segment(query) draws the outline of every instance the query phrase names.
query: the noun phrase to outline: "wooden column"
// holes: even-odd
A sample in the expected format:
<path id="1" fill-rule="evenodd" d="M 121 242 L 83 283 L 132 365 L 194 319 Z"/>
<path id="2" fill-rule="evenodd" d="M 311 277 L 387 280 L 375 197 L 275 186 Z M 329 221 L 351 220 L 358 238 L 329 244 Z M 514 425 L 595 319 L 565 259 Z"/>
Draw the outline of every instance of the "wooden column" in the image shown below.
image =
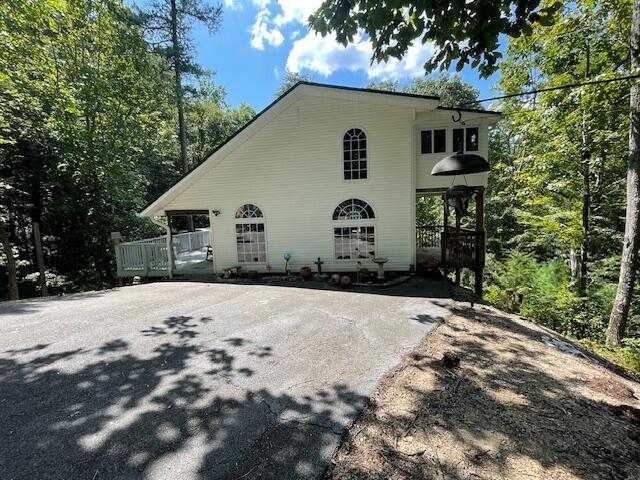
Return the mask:
<path id="1" fill-rule="evenodd" d="M 455 209 L 455 221 L 456 231 L 454 247 L 455 256 L 456 260 L 455 275 L 455 285 L 459 286 L 461 279 L 461 268 L 460 264 L 461 260 L 460 243 L 460 238 L 461 220 L 460 215 L 457 209 Z"/>
<path id="2" fill-rule="evenodd" d="M 168 274 L 169 278 L 173 278 L 174 264 L 172 239 L 172 235 L 170 221 L 170 215 L 166 212 L 165 212 L 167 220 L 166 233 L 166 242 L 167 256 Z"/>
<path id="3" fill-rule="evenodd" d="M 443 194 L 442 198 L 443 202 L 443 231 L 441 241 L 441 264 L 442 262 L 445 277 L 448 277 L 447 252 L 446 251 L 449 237 L 448 233 L 448 227 L 449 207 L 446 200 L 446 195 Z"/>
<path id="4" fill-rule="evenodd" d="M 484 217 L 484 187 L 479 187 L 476 194 L 476 229 L 477 233 L 476 240 L 476 258 L 475 281 L 475 294 L 482 298 L 483 294 L 483 272 L 485 261 L 485 240 Z"/>

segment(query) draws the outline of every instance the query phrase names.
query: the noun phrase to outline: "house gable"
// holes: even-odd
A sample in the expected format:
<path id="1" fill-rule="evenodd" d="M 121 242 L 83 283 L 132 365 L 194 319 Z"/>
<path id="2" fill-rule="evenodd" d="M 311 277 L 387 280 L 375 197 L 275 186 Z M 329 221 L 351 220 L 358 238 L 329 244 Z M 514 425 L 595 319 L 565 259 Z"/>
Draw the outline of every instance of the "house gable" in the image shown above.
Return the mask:
<path id="1" fill-rule="evenodd" d="M 141 216 L 155 216 L 162 215 L 170 202 L 187 189 L 207 172 L 227 157 L 250 138 L 258 133 L 261 129 L 289 107 L 304 97 L 311 97 L 327 101 L 334 100 L 342 102 L 353 102 L 365 105 L 373 105 L 394 109 L 404 109 L 414 117 L 420 112 L 432 111 L 438 108 L 439 101 L 437 97 L 432 97 L 393 92 L 383 92 L 374 90 L 319 84 L 308 82 L 300 82 L 279 97 L 237 132 L 226 142 L 213 152 L 202 162 L 180 180 L 161 195 L 141 212 Z"/>

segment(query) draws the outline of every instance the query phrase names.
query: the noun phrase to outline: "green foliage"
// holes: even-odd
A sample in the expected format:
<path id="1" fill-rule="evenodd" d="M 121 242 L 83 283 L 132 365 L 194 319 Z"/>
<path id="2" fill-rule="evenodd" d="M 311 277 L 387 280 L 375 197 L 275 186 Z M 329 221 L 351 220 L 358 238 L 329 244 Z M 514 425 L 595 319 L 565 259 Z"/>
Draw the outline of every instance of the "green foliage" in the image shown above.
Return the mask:
<path id="1" fill-rule="evenodd" d="M 520 314 L 550 328 L 578 339 L 589 338 L 600 340 L 604 338 L 612 292 L 588 292 L 587 296 L 581 298 L 570 280 L 568 267 L 561 260 L 552 260 L 540 263 L 529 255 L 513 250 L 505 262 L 490 261 L 488 265 L 486 299 L 507 311 Z"/>
<path id="2" fill-rule="evenodd" d="M 314 80 L 308 75 L 297 72 L 294 72 L 287 69 L 284 73 L 284 76 L 280 85 L 274 93 L 274 97 L 279 97 L 285 93 L 299 82 L 310 82 Z"/>
<path id="3" fill-rule="evenodd" d="M 38 220 L 42 230 L 48 281 L 56 291 L 99 288 L 113 283 L 113 255 L 111 251 L 110 232 L 121 231 L 128 239 L 165 233 L 159 227 L 134 215 L 180 176 L 180 171 L 174 102 L 175 86 L 170 64 L 171 58 L 151 46 L 145 37 L 138 17 L 122 0 L 70 1 L 45 0 L 36 2 L 10 2 L 0 10 L 0 125 L 0 212 L 16 254 L 21 297 L 37 293 L 30 280 L 35 272 L 31 225 Z M 190 131 L 192 157 L 198 161 L 256 113 L 244 104 L 234 110 L 227 107 L 223 88 L 212 83 L 201 71 L 200 82 L 187 88 L 186 102 L 194 121 Z M 201 15 L 202 2 L 177 1 L 183 15 Z M 187 60 L 189 51 L 184 50 L 180 58 Z"/>
<path id="4" fill-rule="evenodd" d="M 580 341 L 584 346 L 601 356 L 630 371 L 635 378 L 640 380 L 640 339 L 636 338 L 626 338 L 622 340 L 622 346 L 618 347 L 614 347 L 602 343 L 587 339 Z"/>
<path id="5" fill-rule="evenodd" d="M 478 99 L 479 91 L 472 85 L 462 81 L 459 75 L 452 75 L 445 72 L 433 78 L 413 78 L 410 83 L 400 88 L 399 81 L 391 81 L 371 82 L 365 87 L 372 89 L 386 91 L 398 91 L 427 96 L 436 96 L 440 97 L 441 105 L 445 107 L 454 107 L 464 103 L 467 109 L 480 106 L 474 102 Z"/>
<path id="6" fill-rule="evenodd" d="M 355 36 L 364 31 L 373 44 L 373 60 L 386 62 L 390 58 L 403 58 L 412 44 L 432 42 L 436 49 L 434 56 L 426 62 L 425 69 L 429 72 L 437 68 L 446 71 L 454 61 L 458 72 L 468 63 L 485 75 L 493 73 L 501 56 L 499 39 L 500 35 L 515 37 L 529 34 L 535 25 L 550 25 L 554 19 L 554 13 L 564 4 L 559 0 L 499 0 L 487 2 L 431 2 L 412 0 L 389 2 L 380 2 L 376 0 L 356 0 L 347 2 L 340 0 L 325 0 L 318 10 L 309 19 L 312 28 L 324 36 L 334 32 L 338 41 L 344 45 L 353 42 Z"/>
<path id="7" fill-rule="evenodd" d="M 490 273 L 487 284 L 488 298 L 503 307 L 578 339 L 590 339 L 597 344 L 604 341 L 605 329 L 615 292 L 624 226 L 625 184 L 628 144 L 628 82 L 615 83 L 556 91 L 502 101 L 497 108 L 506 114 L 490 138 L 492 167 L 487 198 L 488 249 L 494 261 L 487 267 Z M 630 0 L 582 0 L 566 7 L 554 25 L 549 27 L 536 26 L 528 37 L 510 39 L 498 86 L 507 94 L 577 82 L 585 78 L 606 78 L 629 67 Z M 638 301 L 634 298 L 628 334 L 638 336 Z M 579 260 L 581 250 L 587 251 L 587 261 L 581 266 Z"/>
<path id="8" fill-rule="evenodd" d="M 459 75 L 451 75 L 446 72 L 434 78 L 416 78 L 412 80 L 411 84 L 403 88 L 402 92 L 431 96 L 440 96 L 440 105 L 446 107 L 454 107 L 463 104 L 468 108 L 479 107 L 479 105 L 473 102 L 478 101 L 479 91 L 470 84 L 462 81 Z"/>

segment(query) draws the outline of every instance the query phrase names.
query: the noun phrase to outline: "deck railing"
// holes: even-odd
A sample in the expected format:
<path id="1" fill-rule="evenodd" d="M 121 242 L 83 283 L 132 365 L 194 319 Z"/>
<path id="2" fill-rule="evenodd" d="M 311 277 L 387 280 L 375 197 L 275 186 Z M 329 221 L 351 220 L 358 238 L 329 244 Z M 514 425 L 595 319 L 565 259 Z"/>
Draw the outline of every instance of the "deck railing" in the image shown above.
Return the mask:
<path id="1" fill-rule="evenodd" d="M 441 247 L 441 243 L 442 233 L 444 229 L 443 225 L 420 225 L 416 227 L 416 245 L 419 247 Z"/>
<path id="2" fill-rule="evenodd" d="M 440 263 L 443 268 L 454 267 L 469 268 L 474 269 L 484 267 L 485 237 L 484 232 L 466 229 L 458 229 L 450 227 L 445 230 L 444 226 L 440 225 L 421 225 L 416 227 L 416 245 L 421 248 L 430 247 L 436 247 L 441 249 L 441 256 Z"/>
<path id="3" fill-rule="evenodd" d="M 171 272 L 169 271 L 170 265 L 168 260 L 166 236 L 162 236 L 122 243 L 116 246 L 115 250 L 116 254 L 117 273 L 118 277 L 126 277 L 139 276 L 143 277 L 162 276 L 168 276 Z M 192 232 L 172 235 L 173 258 L 182 253 L 201 249 L 210 246 L 210 229 L 205 229 Z"/>

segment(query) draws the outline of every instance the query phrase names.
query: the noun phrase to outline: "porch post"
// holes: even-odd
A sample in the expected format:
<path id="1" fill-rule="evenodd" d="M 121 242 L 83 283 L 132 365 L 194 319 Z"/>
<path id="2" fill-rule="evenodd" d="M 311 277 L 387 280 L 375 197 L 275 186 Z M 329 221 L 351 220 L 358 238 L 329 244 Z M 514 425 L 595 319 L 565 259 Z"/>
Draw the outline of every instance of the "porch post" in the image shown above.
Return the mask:
<path id="1" fill-rule="evenodd" d="M 445 277 L 448 277 L 447 252 L 447 250 L 449 239 L 448 225 L 449 209 L 448 204 L 446 200 L 446 195 L 442 194 L 443 204 L 443 232 L 441 242 L 441 264 L 442 262 Z"/>
<path id="2" fill-rule="evenodd" d="M 484 218 L 484 187 L 479 187 L 476 196 L 476 241 L 476 268 L 474 273 L 475 281 L 475 292 L 481 299 L 483 295 L 483 270 L 485 262 L 485 241 Z"/>
<path id="3" fill-rule="evenodd" d="M 167 264 L 168 274 L 169 278 L 173 278 L 174 264 L 172 242 L 172 234 L 171 230 L 170 221 L 171 216 L 166 212 L 165 213 L 167 219 L 166 234 L 166 240 L 167 260 Z"/>
<path id="4" fill-rule="evenodd" d="M 455 239 L 455 249 L 454 247 L 456 261 L 455 272 L 455 285 L 459 287 L 461 280 L 461 262 L 460 241 L 461 219 L 457 209 L 455 211 L 455 222 L 456 226 Z"/>
<path id="5" fill-rule="evenodd" d="M 209 225 L 210 229 L 209 234 L 210 238 L 209 239 L 209 246 L 211 246 L 212 252 L 212 272 L 215 276 L 216 272 L 216 261 L 215 254 L 216 252 L 214 244 L 214 224 L 213 219 L 214 215 L 213 210 L 209 209 Z"/>

